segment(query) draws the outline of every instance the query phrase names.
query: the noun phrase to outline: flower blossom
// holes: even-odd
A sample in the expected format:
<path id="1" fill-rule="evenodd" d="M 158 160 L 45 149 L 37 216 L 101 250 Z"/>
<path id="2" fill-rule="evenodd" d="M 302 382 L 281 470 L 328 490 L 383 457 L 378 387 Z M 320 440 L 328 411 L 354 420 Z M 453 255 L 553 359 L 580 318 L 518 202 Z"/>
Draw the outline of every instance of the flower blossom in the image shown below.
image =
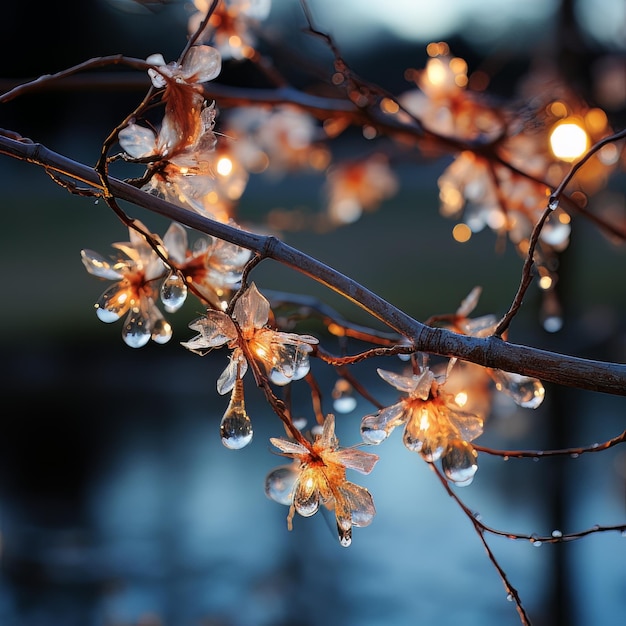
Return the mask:
<path id="1" fill-rule="evenodd" d="M 210 105 L 195 113 L 200 123 L 198 134 L 191 140 L 184 142 L 180 140 L 180 133 L 171 122 L 171 118 L 166 115 L 158 134 L 146 127 L 132 123 L 120 131 L 118 138 L 121 148 L 133 159 L 146 159 L 154 156 L 154 161 L 147 166 L 151 175 L 149 180 L 142 188 L 146 191 L 154 193 L 179 206 L 186 206 L 199 213 L 210 217 L 214 217 L 206 208 L 202 198 L 211 191 L 215 184 L 215 176 L 211 166 L 216 144 L 216 138 L 214 133 L 215 113 L 214 106 Z"/>
<path id="2" fill-rule="evenodd" d="M 377 455 L 352 448 L 339 448 L 339 441 L 335 434 L 335 419 L 333 414 L 328 414 L 324 422 L 322 432 L 310 445 L 278 438 L 270 438 L 271 443 L 285 456 L 294 459 L 293 465 L 277 467 L 266 476 L 265 489 L 267 496 L 281 504 L 289 505 L 288 527 L 291 531 L 294 513 L 307 517 L 314 515 L 322 505 L 334 511 L 341 545 L 347 547 L 351 542 L 353 526 L 362 527 L 371 524 L 376 512 L 372 496 L 367 489 L 346 480 L 346 469 L 352 469 L 364 474 L 369 474 L 378 460 Z"/>
<path id="3" fill-rule="evenodd" d="M 164 237 L 164 243 L 168 251 L 169 258 L 176 262 L 178 271 L 172 271 L 161 287 L 163 303 L 170 302 L 170 308 L 166 305 L 166 310 L 171 310 L 171 301 L 178 301 L 178 297 L 187 291 L 187 285 L 193 285 L 198 294 L 217 309 L 225 309 L 229 298 L 233 291 L 239 287 L 244 267 L 252 254 L 249 250 L 213 237 L 202 237 L 196 240 L 192 249 L 188 249 L 187 230 L 179 224 L 173 223 Z M 165 291 L 167 295 L 163 297 Z"/>
<path id="4" fill-rule="evenodd" d="M 420 453 L 424 459 L 430 462 L 441 460 L 445 474 L 452 481 L 461 486 L 470 484 L 477 469 L 477 454 L 469 443 L 483 432 L 483 418 L 464 409 L 463 404 L 457 401 L 457 396 L 447 392 L 445 388 L 446 377 L 436 377 L 431 369 L 424 366 L 419 374 L 403 375 L 380 369 L 376 370 L 381 378 L 406 395 L 396 403 L 380 410 L 374 414 L 363 417 L 361 424 L 361 432 L 364 442 L 371 444 L 380 444 L 397 426 L 404 425 L 403 441 L 408 450 Z"/>
<path id="5" fill-rule="evenodd" d="M 347 224 L 357 221 L 364 211 L 376 209 L 382 201 L 394 195 L 399 187 L 397 178 L 389 166 L 387 158 L 382 153 L 371 157 L 361 162 L 340 166 L 328 172 L 326 189 L 328 197 L 327 211 L 332 224 Z"/>
<path id="6" fill-rule="evenodd" d="M 81 250 L 82 262 L 89 273 L 102 279 L 114 280 L 114 284 L 104 291 L 95 304 L 96 314 L 101 321 L 111 324 L 127 314 L 122 333 L 123 341 L 131 347 L 138 348 L 143 346 L 151 339 L 157 343 L 163 344 L 170 340 L 172 333 L 171 325 L 165 320 L 156 303 L 159 298 L 159 288 L 160 280 L 165 274 L 165 265 L 143 236 L 133 229 L 129 228 L 129 242 L 111 244 L 120 251 L 117 256 L 107 259 L 98 253 L 87 249 Z"/>
<path id="7" fill-rule="evenodd" d="M 509 396 L 518 406 L 535 409 L 541 405 L 545 396 L 545 389 L 541 381 L 536 378 L 497 369 L 479 367 L 478 371 L 484 372 L 483 377 L 491 378 L 497 390 Z M 498 325 L 499 320 L 492 313 L 473 318 L 468 317 L 477 305 L 482 289 L 476 286 L 463 301 L 446 326 L 455 332 L 475 337 L 487 337 L 493 335 Z M 452 370 L 458 376 L 459 372 L 451 368 L 457 360 L 453 360 L 448 367 L 448 375 Z M 477 379 L 479 375 L 475 372 L 473 376 L 477 387 L 479 386 Z"/>
<path id="8" fill-rule="evenodd" d="M 271 0 L 224 0 L 216 8 L 211 16 L 207 25 L 199 36 L 198 41 L 211 41 L 225 58 L 243 59 L 253 57 L 256 41 L 250 27 L 256 21 L 263 20 L 268 16 L 271 9 Z M 193 6 L 195 10 L 191 15 L 188 22 L 188 31 L 190 35 L 194 34 L 199 28 L 211 5 L 211 0 L 193 0 Z"/>
<path id="9" fill-rule="evenodd" d="M 245 355 L 249 354 L 263 365 L 271 382 L 277 385 L 285 385 L 292 381 L 301 379 L 308 374 L 310 368 L 309 354 L 318 341 L 315 337 L 277 331 L 267 327 L 270 311 L 270 304 L 257 289 L 253 282 L 234 305 L 232 317 L 220 310 L 209 309 L 205 315 L 189 324 L 190 328 L 198 332 L 197 336 L 181 344 L 191 351 L 203 354 L 211 350 L 225 345 L 232 349 L 229 363 L 219 378 L 217 384 L 217 391 L 222 395 L 233 389 L 237 379 L 243 377 L 249 365 Z M 246 351 L 241 347 L 246 343 Z"/>

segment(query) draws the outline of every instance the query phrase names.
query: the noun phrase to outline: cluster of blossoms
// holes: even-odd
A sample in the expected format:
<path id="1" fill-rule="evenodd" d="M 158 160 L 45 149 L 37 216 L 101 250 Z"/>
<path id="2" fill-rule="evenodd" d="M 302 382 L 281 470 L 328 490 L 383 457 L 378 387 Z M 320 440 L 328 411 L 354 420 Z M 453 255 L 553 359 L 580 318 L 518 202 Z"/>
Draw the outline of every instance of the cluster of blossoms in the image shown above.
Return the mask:
<path id="1" fill-rule="evenodd" d="M 152 340 L 163 345 L 172 338 L 172 327 L 163 316 L 158 306 L 160 302 L 167 313 L 174 313 L 182 307 L 190 289 L 215 307 L 224 308 L 232 292 L 238 288 L 244 266 L 250 256 L 250 251 L 211 237 L 198 238 L 191 249 L 188 248 L 187 230 L 179 224 L 173 222 L 161 240 L 154 234 L 148 235 L 153 242 L 159 241 L 159 247 L 169 261 L 168 266 L 149 243 L 146 235 L 139 232 L 149 233 L 141 222 L 135 221 L 135 228 L 129 228 L 129 242 L 115 243 L 111 246 L 118 250 L 118 254 L 108 258 L 87 248 L 81 251 L 82 262 L 89 273 L 99 278 L 115 282 L 101 294 L 95 305 L 97 317 L 103 322 L 112 323 L 127 315 L 122 332 L 123 341 L 131 347 L 140 348 Z"/>
<path id="2" fill-rule="evenodd" d="M 224 58 L 242 59 L 253 57 L 255 50 L 256 38 L 251 27 L 257 22 L 266 19 L 271 9 L 271 0 L 223 0 L 218 5 L 210 17 L 207 25 L 197 38 L 201 42 L 211 41 L 220 52 Z M 193 0 L 193 10 L 188 21 L 188 28 L 190 35 L 196 34 L 211 5 L 211 0 Z"/>
<path id="3" fill-rule="evenodd" d="M 526 100 L 533 102 L 533 117 L 491 106 L 478 92 L 468 89 L 470 82 L 465 61 L 451 55 L 447 43 L 431 43 L 427 48 L 429 58 L 424 69 L 407 74 L 415 80 L 417 87 L 401 95 L 398 100 L 407 112 L 417 117 L 429 131 L 467 143 L 468 148 L 459 152 L 438 180 L 441 215 L 462 221 L 461 242 L 487 227 L 501 236 L 507 236 L 522 255 L 526 255 L 532 230 L 546 207 L 550 192 L 566 174 L 572 161 L 579 157 L 594 143 L 613 133 L 602 109 L 590 107 L 552 81 L 526 85 Z M 542 230 L 535 260 L 544 279 L 541 284 L 542 289 L 553 289 L 556 278 L 554 257 L 569 245 L 570 215 L 560 207 L 552 214 Z M 620 159 L 615 146 L 609 144 L 593 157 L 573 189 L 575 200 L 584 206 L 589 195 L 597 191 Z M 472 142 L 494 146 L 493 152 L 472 150 Z"/>
<path id="4" fill-rule="evenodd" d="M 141 188 L 176 205 L 232 225 L 234 209 L 252 173 L 271 172 L 276 176 L 307 166 L 327 171 L 328 218 L 334 225 L 351 223 L 395 193 L 399 184 L 386 157 L 375 155 L 361 161 L 329 168 L 330 153 L 319 144 L 325 134 L 312 116 L 291 106 L 232 108 L 224 119 L 225 140 L 217 140 L 215 103 L 205 101 L 202 84 L 219 76 L 223 57 L 250 58 L 253 41 L 247 29 L 250 19 L 262 19 L 269 11 L 269 1 L 234 0 L 219 4 L 199 42 L 211 39 L 215 45 L 193 45 L 182 62 L 166 64 L 161 54 L 149 57 L 151 85 L 161 92 L 166 111 L 157 130 L 133 121 L 117 134 L 126 161 L 146 164 Z M 129 229 L 129 242 L 112 244 L 118 253 L 108 259 L 90 249 L 81 251 L 83 263 L 90 274 L 115 282 L 97 299 L 96 313 L 103 322 L 114 322 L 126 315 L 122 335 L 126 344 L 137 349 L 151 341 L 164 344 L 172 338 L 172 327 L 158 308 L 172 314 L 181 309 L 191 291 L 206 307 L 206 312 L 188 325 L 197 334 L 180 345 L 200 356 L 226 346 L 229 361 L 216 382 L 217 393 L 231 396 L 218 428 L 225 447 L 240 450 L 253 440 L 253 427 L 244 400 L 244 377 L 248 370 L 279 388 L 308 377 L 319 340 L 314 336 L 281 331 L 269 303 L 253 283 L 242 285 L 245 267 L 252 255 L 247 249 L 210 237 L 201 237 L 190 247 L 186 228 L 174 222 L 161 239 L 136 220 Z M 534 408 L 542 404 L 544 389 L 538 380 L 456 361 L 430 366 L 425 355 L 413 354 L 408 374 L 378 368 L 378 375 L 402 394 L 398 401 L 361 418 L 360 429 L 363 445 L 379 445 L 400 425 L 405 446 L 431 463 L 440 462 L 444 475 L 457 486 L 470 485 L 478 468 L 478 455 L 471 442 L 481 435 L 490 409 L 493 388 L 510 396 L 518 405 Z M 350 545 L 353 527 L 368 526 L 376 514 L 370 491 L 345 479 L 348 468 L 369 475 L 379 456 L 356 448 L 339 448 L 334 414 L 328 414 L 313 433 L 303 434 L 288 415 L 279 414 L 292 438 L 271 438 L 271 443 L 293 462 L 270 471 L 264 487 L 269 498 L 289 506 L 288 525 L 290 529 L 295 513 L 308 518 L 323 507 L 334 512 L 341 545 Z M 402 115 L 413 114 L 434 132 L 471 141 L 508 132 L 507 120 L 467 94 L 467 66 L 439 43 L 424 71 L 416 74 L 419 89 L 401 97 Z M 507 231 L 520 243 L 534 223 L 531 213 L 539 203 L 534 193 L 543 186 L 524 179 L 522 186 L 508 170 L 494 172 L 512 205 L 504 213 L 493 185 L 493 166 L 469 151 L 460 154 L 439 179 L 443 212 L 454 216 L 463 211 L 473 230 L 484 224 Z M 480 338 L 492 334 L 498 323 L 493 315 L 470 319 L 481 290 L 474 290 L 452 316 L 443 316 L 439 321 L 452 331 Z M 503 146 L 525 156 L 529 166 L 541 169 L 547 161 L 532 152 L 534 144 L 521 132 L 506 139 Z M 558 222 L 541 235 L 553 246 L 564 247 L 569 231 L 565 212 L 554 212 Z M 348 413 L 356 407 L 346 380 L 332 392 Z M 195 21 L 201 19 L 211 2 L 195 0 Z M 496 224 L 496 213 L 505 221 Z"/>

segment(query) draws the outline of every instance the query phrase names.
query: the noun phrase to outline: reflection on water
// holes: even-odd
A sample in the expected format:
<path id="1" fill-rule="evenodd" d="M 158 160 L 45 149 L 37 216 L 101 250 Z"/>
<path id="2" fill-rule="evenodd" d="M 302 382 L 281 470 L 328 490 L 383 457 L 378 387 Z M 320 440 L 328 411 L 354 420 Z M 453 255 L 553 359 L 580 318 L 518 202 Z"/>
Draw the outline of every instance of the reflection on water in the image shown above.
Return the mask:
<path id="1" fill-rule="evenodd" d="M 246 404 L 254 426 L 254 441 L 242 450 L 227 450 L 220 441 L 219 424 L 229 398 L 215 395 L 214 383 L 224 365 L 222 353 L 200 359 L 177 351 L 110 349 L 95 360 L 89 347 L 53 347 L 6 355 L 13 366 L 6 383 L 1 455 L 2 579 L 0 590 L 0 625 L 7 626 L 260 626 L 339 624 L 347 626 L 403 626 L 409 624 L 482 626 L 519 624 L 519 619 L 472 526 L 419 457 L 406 451 L 397 432 L 375 450 L 382 457 L 372 474 L 356 480 L 371 490 L 379 513 L 370 527 L 355 529 L 351 548 L 340 547 L 332 519 L 296 517 L 292 533 L 286 527 L 287 509 L 266 498 L 263 488 L 266 472 L 285 461 L 271 452 L 268 437 L 283 435 L 282 427 L 261 402 L 259 392 L 246 379 Z M 586 458 L 567 467 L 581 475 L 568 485 L 550 484 L 562 478 L 557 463 L 495 459 L 483 456 L 473 485 L 456 491 L 492 527 L 516 532 L 548 534 L 557 526 L 567 533 L 600 523 L 621 523 L 624 517 L 623 482 L 607 477 L 606 460 Z M 572 624 L 620 624 L 626 609 L 624 545 L 614 533 L 554 547 L 487 537 L 494 552 L 536 625 L 554 625 L 559 600 L 571 602 Z M 489 423 L 484 445 L 541 447 L 546 442 L 530 432 L 550 418 L 547 407 Z M 337 431 L 343 446 L 357 443 L 359 419 L 371 406 L 360 403 L 353 414 L 338 417 Z M 395 390 L 372 378 L 370 386 L 382 400 L 393 401 Z M 555 493 L 564 500 L 555 508 Z"/>

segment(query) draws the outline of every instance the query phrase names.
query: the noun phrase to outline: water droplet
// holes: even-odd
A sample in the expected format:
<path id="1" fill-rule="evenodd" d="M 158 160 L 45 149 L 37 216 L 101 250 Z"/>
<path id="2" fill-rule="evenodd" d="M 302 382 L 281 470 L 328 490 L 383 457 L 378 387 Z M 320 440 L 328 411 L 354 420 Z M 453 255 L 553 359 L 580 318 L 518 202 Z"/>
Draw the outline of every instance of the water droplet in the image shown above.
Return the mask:
<path id="1" fill-rule="evenodd" d="M 503 457 L 503 461 L 509 461 L 510 457 L 508 455 L 504 455 Z"/>
<path id="2" fill-rule="evenodd" d="M 171 325 L 163 318 L 159 318 L 161 319 L 156 320 L 153 326 L 151 336 L 152 340 L 156 343 L 161 345 L 167 343 L 171 338 L 173 334 L 173 330 Z"/>
<path id="3" fill-rule="evenodd" d="M 267 475 L 265 482 L 265 494 L 271 499 L 280 504 L 289 505 L 293 502 L 293 494 L 296 481 L 298 477 L 298 473 L 294 465 L 285 465 L 276 468 Z"/>
<path id="4" fill-rule="evenodd" d="M 357 405 L 357 400 L 354 398 L 352 385 L 344 379 L 338 379 L 332 392 L 334 411 L 344 414 L 349 413 L 355 409 Z"/>
<path id="5" fill-rule="evenodd" d="M 163 282 L 160 291 L 160 297 L 166 311 L 171 313 L 175 312 L 181 308 L 185 301 L 188 293 L 187 286 L 181 275 L 176 272 L 171 272 L 167 278 Z"/>
<path id="6" fill-rule="evenodd" d="M 151 337 L 151 332 L 146 319 L 139 310 L 132 310 L 127 317 L 122 333 L 123 340 L 129 347 L 138 348 L 145 346 L 149 341 Z"/>
<path id="7" fill-rule="evenodd" d="M 513 594 L 512 593 L 508 593 L 506 597 L 506 600 L 509 602 L 513 602 L 514 598 Z"/>
<path id="8" fill-rule="evenodd" d="M 542 404 L 545 394 L 545 389 L 542 384 L 538 379 L 514 373 L 506 372 L 495 369 L 491 371 L 491 375 L 496 384 L 497 390 L 507 394 L 521 407 L 534 409 Z"/>
<path id="9" fill-rule="evenodd" d="M 230 449 L 240 449 L 249 444 L 252 439 L 253 435 L 251 420 L 246 412 L 243 394 L 243 379 L 237 378 L 231 394 L 230 402 L 220 424 L 220 429 L 221 439 L 224 446 Z"/>
<path id="10" fill-rule="evenodd" d="M 625 529 L 621 531 L 621 535 L 622 537 L 626 537 L 626 529 Z"/>
<path id="11" fill-rule="evenodd" d="M 530 542 L 533 546 L 538 547 L 542 546 L 542 542 L 538 539 L 536 535 L 533 534 L 530 538 Z"/>
<path id="12" fill-rule="evenodd" d="M 334 410 L 338 413 L 344 414 L 352 412 L 357 406 L 357 400 L 353 397 L 347 396 L 335 400 L 333 403 Z"/>
<path id="13" fill-rule="evenodd" d="M 564 535 L 563 534 L 560 530 L 556 529 L 552 531 L 551 535 L 555 538 L 560 538 Z"/>
<path id="14" fill-rule="evenodd" d="M 341 528 L 338 524 L 338 533 L 339 539 L 341 546 L 346 547 L 350 547 L 352 540 L 352 528 L 345 529 Z"/>
<path id="15" fill-rule="evenodd" d="M 466 486 L 471 484 L 478 468 L 476 451 L 468 442 L 460 440 L 456 440 L 450 443 L 442 458 L 442 468 L 447 478 L 453 482 L 458 486 Z"/>
<path id="16" fill-rule="evenodd" d="M 579 454 L 575 452 L 570 455 L 570 457 L 573 459 L 575 459 L 579 457 Z"/>
<path id="17" fill-rule="evenodd" d="M 551 211 L 555 211 L 559 206 L 559 202 L 558 198 L 552 197 L 550 197 L 548 205 L 548 207 Z"/>
<path id="18" fill-rule="evenodd" d="M 300 516 L 309 517 L 315 514 L 319 508 L 319 494 L 315 480 L 301 476 L 297 483 L 293 501 L 295 509 Z"/>
<path id="19" fill-rule="evenodd" d="M 559 316 L 547 316 L 543 321 L 543 327 L 546 332 L 554 333 L 560 331 L 563 326 L 563 319 Z"/>
<path id="20" fill-rule="evenodd" d="M 298 417 L 300 418 L 293 418 L 292 422 L 295 427 L 296 428 L 301 431 L 306 427 L 307 423 L 307 419 L 303 417 Z"/>
<path id="21" fill-rule="evenodd" d="M 129 310 L 131 303 L 131 292 L 129 288 L 121 282 L 117 282 L 102 293 L 95 305 L 96 309 L 96 314 L 100 320 L 106 323 L 112 323 L 118 320 Z"/>

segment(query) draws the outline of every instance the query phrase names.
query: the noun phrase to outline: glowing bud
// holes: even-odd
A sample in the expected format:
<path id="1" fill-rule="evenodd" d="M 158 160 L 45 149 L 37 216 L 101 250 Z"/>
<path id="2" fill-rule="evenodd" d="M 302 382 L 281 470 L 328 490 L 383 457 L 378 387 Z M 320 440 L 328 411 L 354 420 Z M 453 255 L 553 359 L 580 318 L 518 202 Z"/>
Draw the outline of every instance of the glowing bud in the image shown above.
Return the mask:
<path id="1" fill-rule="evenodd" d="M 226 411 L 223 416 L 220 425 L 220 433 L 222 442 L 224 446 L 230 449 L 240 449 L 249 444 L 253 436 L 252 424 L 245 408 L 243 382 L 242 378 L 237 378 L 231 394 L 230 401 Z"/>

